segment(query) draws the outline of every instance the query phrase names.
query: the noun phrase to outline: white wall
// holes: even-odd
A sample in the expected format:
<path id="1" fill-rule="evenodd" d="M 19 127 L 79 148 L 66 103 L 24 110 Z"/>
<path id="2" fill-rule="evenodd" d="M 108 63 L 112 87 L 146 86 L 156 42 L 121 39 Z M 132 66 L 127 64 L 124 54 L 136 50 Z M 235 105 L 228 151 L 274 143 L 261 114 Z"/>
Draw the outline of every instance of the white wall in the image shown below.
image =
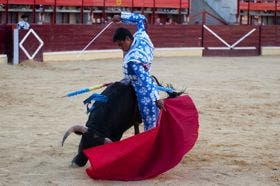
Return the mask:
<path id="1" fill-rule="evenodd" d="M 208 3 L 210 7 L 211 7 L 222 17 L 229 23 L 236 23 L 237 5 L 237 0 L 203 0 Z"/>

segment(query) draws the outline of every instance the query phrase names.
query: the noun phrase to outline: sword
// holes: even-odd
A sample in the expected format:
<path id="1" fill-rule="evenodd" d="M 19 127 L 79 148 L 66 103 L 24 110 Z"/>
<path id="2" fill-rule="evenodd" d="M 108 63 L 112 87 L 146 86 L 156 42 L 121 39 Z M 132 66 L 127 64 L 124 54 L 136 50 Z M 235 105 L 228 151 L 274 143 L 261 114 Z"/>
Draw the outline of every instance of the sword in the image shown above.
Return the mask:
<path id="1" fill-rule="evenodd" d="M 85 51 L 98 37 L 110 26 L 112 26 L 110 25 L 114 22 L 111 22 L 107 24 L 106 27 L 105 27 L 91 40 L 79 53 L 76 57 L 78 57 L 85 52 Z"/>

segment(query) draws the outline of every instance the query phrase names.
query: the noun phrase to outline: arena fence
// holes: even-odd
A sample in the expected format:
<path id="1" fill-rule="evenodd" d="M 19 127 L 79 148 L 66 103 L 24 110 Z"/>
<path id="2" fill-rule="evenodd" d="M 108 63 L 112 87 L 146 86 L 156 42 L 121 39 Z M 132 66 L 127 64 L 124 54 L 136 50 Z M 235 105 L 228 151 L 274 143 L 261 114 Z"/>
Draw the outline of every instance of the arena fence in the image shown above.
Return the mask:
<path id="1" fill-rule="evenodd" d="M 245 25 L 227 26 L 185 25 L 173 25 L 163 26 L 152 25 L 147 28 L 156 48 L 171 48 L 174 55 L 176 52 L 176 48 L 192 49 L 201 49 L 203 56 L 253 56 L 270 53 L 266 51 L 276 51 L 269 54 L 279 54 L 280 42 L 280 26 L 257 26 Z M 14 29 L 10 26 L 2 25 L 0 28 L 0 54 L 6 54 L 10 62 L 14 61 L 16 63 L 29 59 L 33 59 L 39 61 L 43 61 L 43 53 L 73 51 L 81 51 L 94 36 L 104 28 L 104 25 L 95 26 L 89 25 L 37 25 L 32 27 L 32 30 L 18 30 Z M 87 50 L 91 51 L 100 50 L 110 50 L 118 48 L 112 41 L 112 35 L 117 27 L 114 25 L 106 30 Z M 134 33 L 136 27 L 127 27 Z M 177 50 L 182 53 L 184 50 Z"/>

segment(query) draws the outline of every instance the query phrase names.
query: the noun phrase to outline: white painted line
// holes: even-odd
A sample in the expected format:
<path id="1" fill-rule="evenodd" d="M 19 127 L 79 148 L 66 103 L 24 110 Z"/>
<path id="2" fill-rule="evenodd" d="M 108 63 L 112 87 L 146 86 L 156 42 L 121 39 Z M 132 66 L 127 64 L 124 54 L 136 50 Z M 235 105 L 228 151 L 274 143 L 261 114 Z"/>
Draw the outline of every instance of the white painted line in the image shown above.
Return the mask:
<path id="1" fill-rule="evenodd" d="M 255 47 L 236 47 L 232 49 L 239 50 L 255 50 L 257 48 Z"/>
<path id="2" fill-rule="evenodd" d="M 207 49 L 212 50 L 231 50 L 229 49 L 238 50 L 254 50 L 257 48 L 255 47 L 236 47 L 232 48 L 224 47 L 207 47 Z"/>
<path id="3" fill-rule="evenodd" d="M 230 48 L 228 47 L 207 47 L 207 49 L 212 50 L 230 50 Z"/>
<path id="4" fill-rule="evenodd" d="M 213 31 L 208 27 L 205 25 L 202 26 L 206 29 L 213 35 L 223 43 L 227 46 L 229 47 L 227 48 L 231 48 L 231 45 L 230 45 L 224 40 Z"/>
<path id="5" fill-rule="evenodd" d="M 241 38 L 231 46 L 233 48 L 241 42 L 250 35 L 257 30 L 256 29 L 255 27 L 254 29 L 253 29 Z"/>
<path id="6" fill-rule="evenodd" d="M 202 26 L 206 29 L 218 39 L 226 45 L 228 47 L 207 47 L 207 49 L 212 50 L 227 50 L 231 49 L 246 50 L 253 50 L 257 48 L 255 47 L 236 47 L 236 45 L 238 45 L 240 43 L 254 32 L 256 31 L 256 28 L 253 29 L 242 37 L 232 45 L 230 45 L 219 36 L 212 30 L 208 27 L 205 25 Z"/>
<path id="7" fill-rule="evenodd" d="M 34 58 L 42 47 L 43 47 L 44 43 L 42 40 L 36 33 L 33 29 L 30 29 L 26 34 L 19 44 L 20 48 L 23 50 L 25 54 L 28 58 L 29 59 L 31 60 L 34 59 Z M 40 44 L 36 50 L 31 56 L 25 48 L 24 48 L 23 44 L 30 34 L 33 34 L 39 42 Z"/>

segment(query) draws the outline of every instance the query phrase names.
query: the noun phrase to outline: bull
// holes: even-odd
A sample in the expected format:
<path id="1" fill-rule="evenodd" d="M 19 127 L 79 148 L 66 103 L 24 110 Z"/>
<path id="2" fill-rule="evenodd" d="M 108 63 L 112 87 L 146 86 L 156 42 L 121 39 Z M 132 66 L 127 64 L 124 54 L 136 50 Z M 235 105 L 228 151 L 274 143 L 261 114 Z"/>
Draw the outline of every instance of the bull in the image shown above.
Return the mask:
<path id="1" fill-rule="evenodd" d="M 88 120 L 85 126 L 79 125 L 73 126 L 67 130 L 63 138 L 62 142 L 62 146 L 67 137 L 73 132 L 79 135 L 82 135 L 78 149 L 78 153 L 72 160 L 71 166 L 76 167 L 80 167 L 85 166 L 88 160 L 86 156 L 84 155 L 83 150 L 92 147 L 100 145 L 117 141 L 121 139 L 124 132 L 133 126 L 134 126 L 134 133 L 137 134 L 139 133 L 139 126 L 142 122 L 141 116 L 138 107 L 135 92 L 132 85 L 123 82 L 125 81 L 119 81 L 121 82 L 116 82 L 108 86 L 101 94 L 108 97 L 108 99 L 106 103 L 99 101 L 97 101 L 93 104 L 94 108 L 90 113 Z M 168 92 L 169 97 L 176 97 L 184 92 L 174 92 Z M 157 80 L 156 78 L 156 82 L 160 85 Z"/>

